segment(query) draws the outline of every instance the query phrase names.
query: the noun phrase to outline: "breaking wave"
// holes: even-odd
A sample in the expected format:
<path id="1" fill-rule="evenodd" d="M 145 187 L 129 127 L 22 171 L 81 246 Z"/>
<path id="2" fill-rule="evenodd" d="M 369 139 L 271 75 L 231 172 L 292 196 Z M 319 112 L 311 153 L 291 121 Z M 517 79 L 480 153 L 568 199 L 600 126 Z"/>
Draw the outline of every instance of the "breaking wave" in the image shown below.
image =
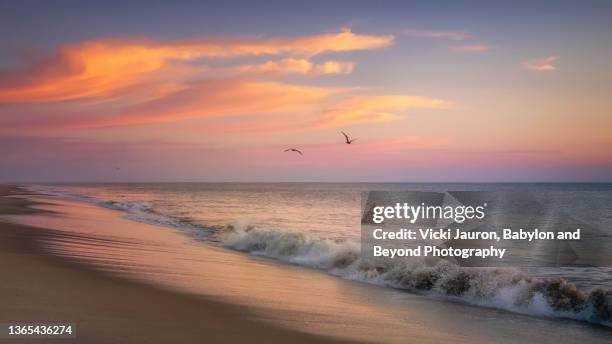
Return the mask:
<path id="1" fill-rule="evenodd" d="M 579 288 L 574 284 L 562 278 L 542 278 L 530 276 L 516 269 L 502 268 L 466 268 L 442 260 L 436 266 L 428 266 L 419 262 L 399 259 L 380 261 L 368 260 L 361 255 L 359 242 L 345 239 L 322 238 L 309 233 L 262 228 L 245 224 L 235 224 L 223 229 L 202 226 L 186 220 L 161 214 L 154 209 L 154 201 L 109 201 L 48 187 L 30 187 L 24 188 L 32 192 L 86 202 L 125 212 L 128 219 L 136 221 L 183 230 L 196 238 L 220 243 L 227 248 L 278 260 L 283 262 L 322 270 L 339 277 L 418 293 L 433 297 L 446 299 L 484 307 L 500 309 L 523 314 L 574 319 L 612 327 L 612 292 L 601 288 L 588 292 Z"/>
<path id="2" fill-rule="evenodd" d="M 426 266 L 422 263 L 404 260 L 382 261 L 374 261 L 361 256 L 359 243 L 355 241 L 327 239 L 300 232 L 275 230 L 242 225 L 232 225 L 220 234 L 223 245 L 229 248 L 275 259 L 285 262 L 323 270 L 340 277 L 419 293 L 485 307 L 501 309 L 523 314 L 567 318 L 605 325 L 612 326 L 612 292 L 602 289 L 596 289 L 590 292 L 583 291 L 573 284 L 561 278 L 535 278 L 515 269 L 503 268 L 465 268 L 443 260 L 434 266 Z"/>

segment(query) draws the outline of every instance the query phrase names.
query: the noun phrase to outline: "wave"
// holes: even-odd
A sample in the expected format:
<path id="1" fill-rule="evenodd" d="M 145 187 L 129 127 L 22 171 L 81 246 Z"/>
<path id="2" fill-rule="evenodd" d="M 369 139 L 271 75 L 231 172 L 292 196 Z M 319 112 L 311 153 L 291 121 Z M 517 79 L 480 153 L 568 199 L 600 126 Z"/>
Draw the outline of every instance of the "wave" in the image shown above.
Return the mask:
<path id="1" fill-rule="evenodd" d="M 121 211 L 125 213 L 127 218 L 134 221 L 165 227 L 175 228 L 187 232 L 197 239 L 204 239 L 209 237 L 217 231 L 217 229 L 196 224 L 185 218 L 179 218 L 165 215 L 158 212 L 154 209 L 154 202 L 150 201 L 121 201 L 105 200 L 77 193 L 70 192 L 52 187 L 46 186 L 25 186 L 24 189 L 28 191 L 44 195 L 54 196 L 66 199 L 80 201 L 115 210 Z"/>
<path id="2" fill-rule="evenodd" d="M 540 278 L 532 277 L 516 269 L 502 268 L 465 268 L 443 260 L 433 266 L 427 266 L 423 262 L 398 259 L 394 260 L 375 261 L 362 256 L 359 242 L 346 239 L 322 238 L 310 233 L 263 228 L 244 223 L 236 223 L 223 229 L 202 226 L 183 219 L 165 215 L 155 211 L 153 201 L 108 201 L 47 186 L 29 186 L 23 188 L 31 192 L 91 203 L 100 206 L 125 212 L 128 219 L 136 221 L 183 230 L 197 239 L 221 243 L 226 248 L 274 259 L 283 262 L 321 270 L 342 278 L 419 293 L 430 297 L 441 298 L 478 306 L 505 310 L 517 313 L 580 320 L 612 327 L 612 292 L 599 288 L 589 292 L 582 290 L 572 283 L 562 278 Z"/>
<path id="3" fill-rule="evenodd" d="M 225 247 L 298 265 L 324 270 L 339 277 L 403 290 L 407 290 L 435 297 L 440 297 L 473 305 L 501 309 L 517 313 L 533 315 L 575 319 L 612 327 L 612 292 L 602 289 L 596 289 L 590 292 L 583 291 L 573 284 L 562 278 L 533 278 L 516 269 L 503 268 L 465 268 L 443 260 L 433 266 L 426 266 L 423 262 L 402 260 L 378 261 L 361 256 L 359 243 L 353 241 L 328 239 L 301 232 L 275 230 L 240 224 L 230 225 L 222 234 L 222 242 Z"/>

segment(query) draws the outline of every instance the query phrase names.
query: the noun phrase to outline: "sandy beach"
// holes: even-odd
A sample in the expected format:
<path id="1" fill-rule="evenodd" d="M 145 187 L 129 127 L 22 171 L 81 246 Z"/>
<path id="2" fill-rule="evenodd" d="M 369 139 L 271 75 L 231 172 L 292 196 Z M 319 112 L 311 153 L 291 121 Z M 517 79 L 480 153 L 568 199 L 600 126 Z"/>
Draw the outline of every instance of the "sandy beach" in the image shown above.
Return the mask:
<path id="1" fill-rule="evenodd" d="M 525 315 L 492 308 L 475 306 L 340 278 L 321 271 L 229 249 L 210 239 L 197 239 L 203 230 L 178 229 L 163 221 L 158 224 L 130 216 L 143 215 L 137 207 L 126 212 L 77 199 L 29 192 L 22 188 L 3 186 L 0 199 L 0 270 L 5 277 L 0 285 L 0 302 L 3 306 L 0 322 L 59 322 L 76 324 L 77 342 L 90 343 L 180 343 L 205 342 L 222 343 L 249 342 L 256 338 L 258 342 L 362 342 L 405 343 L 408 338 L 417 343 L 515 343 L 533 341 L 545 343 L 609 342 L 610 328 L 568 319 Z M 215 215 L 215 210 L 201 206 L 202 213 Z M 124 201 L 122 205 L 143 204 Z"/>
<path id="2" fill-rule="evenodd" d="M 0 273 L 4 276 L 0 285 L 1 323 L 30 322 L 71 322 L 77 324 L 77 339 L 70 342 L 93 343 L 152 343 L 225 342 L 230 343 L 247 342 L 255 338 L 262 342 L 288 343 L 334 342 L 327 338 L 296 332 L 249 320 L 249 309 L 192 296 L 174 293 L 136 282 L 112 277 L 73 261 L 46 254 L 39 247 L 39 241 L 59 234 L 53 231 L 0 222 Z M 0 197 L 0 214 L 30 214 L 38 212 L 29 208 L 30 202 L 24 199 Z M 10 186 L 1 186 L 0 196 L 10 195 L 16 190 Z M 40 344 L 41 339 L 20 339 L 19 343 L 35 342 Z M 0 342 L 12 342 L 0 338 Z"/>
<path id="3" fill-rule="evenodd" d="M 323 343 L 332 342 L 392 344 L 612 344 L 612 101 L 605 85 L 612 85 L 612 1 L 348 1 L 127 1 L 0 1 L 0 343 Z"/>

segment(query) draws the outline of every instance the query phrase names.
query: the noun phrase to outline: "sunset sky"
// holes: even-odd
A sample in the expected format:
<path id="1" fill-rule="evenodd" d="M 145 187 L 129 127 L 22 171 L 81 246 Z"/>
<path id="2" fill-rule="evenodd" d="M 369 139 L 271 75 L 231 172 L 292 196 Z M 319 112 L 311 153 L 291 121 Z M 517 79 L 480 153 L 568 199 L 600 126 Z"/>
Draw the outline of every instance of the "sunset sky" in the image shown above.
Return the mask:
<path id="1" fill-rule="evenodd" d="M 496 3 L 488 2 L 382 2 L 230 2 L 132 2 L 2 1 L 0 11 L 0 181 L 472 181 L 612 181 L 612 2 L 549 1 Z M 341 130 L 358 138 L 353 145 L 344 145 Z M 287 147 L 301 148 L 305 156 L 282 151 Z"/>

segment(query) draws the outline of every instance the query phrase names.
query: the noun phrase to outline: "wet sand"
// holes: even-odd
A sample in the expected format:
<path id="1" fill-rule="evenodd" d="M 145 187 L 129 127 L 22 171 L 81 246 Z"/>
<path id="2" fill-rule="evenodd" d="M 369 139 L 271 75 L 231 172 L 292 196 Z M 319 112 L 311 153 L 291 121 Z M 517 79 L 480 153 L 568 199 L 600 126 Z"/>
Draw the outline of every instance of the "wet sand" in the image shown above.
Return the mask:
<path id="1" fill-rule="evenodd" d="M 69 342 L 96 343 L 182 343 L 207 342 L 231 343 L 250 342 L 289 343 L 334 342 L 330 339 L 289 330 L 253 320 L 248 308 L 168 291 L 133 281 L 113 277 L 82 264 L 63 258 L 47 254 L 41 249 L 40 242 L 61 234 L 54 231 L 0 222 L 0 274 L 2 278 L 0 284 L 0 323 L 29 322 L 71 322 L 77 325 L 77 338 Z M 31 203 L 25 199 L 0 197 L 0 208 L 0 214 L 33 214 L 39 212 L 28 207 Z M 13 194 L 16 190 L 9 186 L 0 186 L 0 196 Z M 33 343 L 50 342 L 50 339 L 19 339 L 20 343 Z M 15 341 L 1 338 L 0 342 L 13 342 Z M 56 339 L 59 343 L 67 339 Z"/>
<path id="2" fill-rule="evenodd" d="M 340 279 L 320 271 L 284 264 L 201 243 L 181 231 L 128 220 L 123 213 L 82 202 L 28 194 L 26 198 L 0 197 L 0 213 L 27 214 L 0 217 L 23 225 L 0 224 L 0 270 L 6 278 L 0 286 L 0 302 L 6 309 L 0 316 L 0 323 L 11 321 L 61 321 L 77 323 L 78 338 L 86 343 L 105 342 L 178 342 L 325 342 L 343 338 L 351 342 L 360 341 L 395 343 L 576 343 L 580 342 L 609 343 L 610 329 L 570 320 L 534 317 L 439 300 L 391 289 Z M 35 210 L 27 207 L 36 201 Z"/>

